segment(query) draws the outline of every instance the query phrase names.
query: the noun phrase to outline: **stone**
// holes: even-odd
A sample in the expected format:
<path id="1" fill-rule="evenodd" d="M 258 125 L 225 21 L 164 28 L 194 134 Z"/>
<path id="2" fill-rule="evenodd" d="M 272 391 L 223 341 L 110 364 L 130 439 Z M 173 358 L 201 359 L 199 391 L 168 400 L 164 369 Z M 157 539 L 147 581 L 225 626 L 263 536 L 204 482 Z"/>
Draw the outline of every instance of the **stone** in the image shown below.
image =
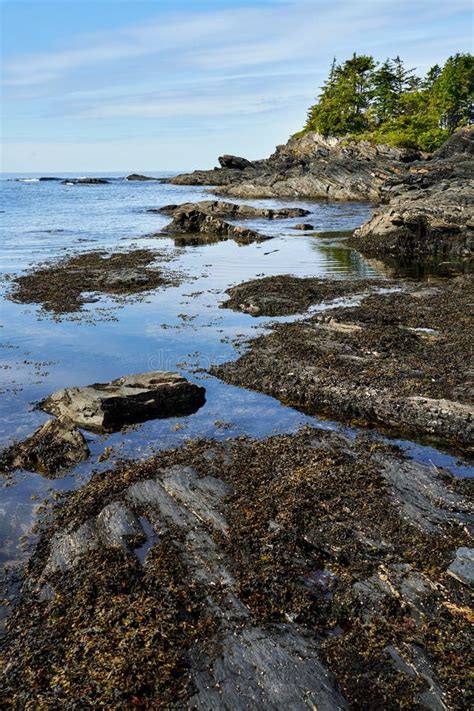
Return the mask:
<path id="1" fill-rule="evenodd" d="M 128 181 L 153 181 L 157 180 L 157 178 L 134 173 L 129 175 L 125 178 Z"/>
<path id="2" fill-rule="evenodd" d="M 107 184 L 111 182 L 107 179 L 101 178 L 69 178 L 62 181 L 62 184 L 69 185 L 81 185 L 83 184 L 90 185 Z"/>
<path id="3" fill-rule="evenodd" d="M 218 158 L 219 163 L 222 168 L 227 168 L 237 170 L 243 170 L 252 166 L 252 164 L 249 160 L 244 158 L 231 155 L 223 155 Z"/>
<path id="4" fill-rule="evenodd" d="M 397 179 L 388 181 L 383 188 L 383 201 L 389 204 L 376 210 L 370 220 L 355 231 L 350 243 L 369 257 L 396 258 L 407 262 L 453 260 L 460 262 L 472 262 L 474 258 L 474 181 L 474 126 L 458 130 L 434 155 L 431 160 L 414 164 L 407 174 Z"/>
<path id="5" fill-rule="evenodd" d="M 461 547 L 457 549 L 455 558 L 448 568 L 447 573 L 462 583 L 472 586 L 474 585 L 474 548 Z"/>
<path id="6" fill-rule="evenodd" d="M 190 174 L 180 175 L 163 181 L 181 185 L 213 185 L 212 192 L 233 197 L 246 199 L 299 197 L 312 199 L 323 198 L 349 200 L 353 199 L 379 201 L 381 197 L 381 187 L 387 180 L 407 173 L 407 164 L 420 156 L 413 151 L 344 138 L 328 138 L 314 132 L 308 132 L 302 136 L 291 138 L 286 145 L 279 146 L 268 159 L 243 163 L 224 160 L 220 168 L 208 171 L 196 171 Z M 237 165 L 243 166 L 236 170 Z"/>
<path id="7" fill-rule="evenodd" d="M 305 231 L 314 230 L 314 225 L 313 225 L 309 223 L 300 223 L 295 225 L 294 225 L 292 229 L 296 230 Z"/>
<path id="8" fill-rule="evenodd" d="M 67 419 L 49 420 L 40 427 L 28 438 L 12 448 L 13 457 L 12 468 L 21 468 L 40 473 L 51 477 L 65 471 L 74 465 L 87 459 L 90 453 L 82 433 Z"/>
<path id="9" fill-rule="evenodd" d="M 94 431 L 117 431 L 125 425 L 142 422 L 151 419 L 190 415 L 197 411 L 205 403 L 205 389 L 190 382 L 178 373 L 159 371 L 126 376 L 107 383 L 98 383 L 83 387 L 71 387 L 57 391 L 40 403 L 40 408 L 59 417 L 67 417 L 81 427 Z"/>
<path id="10" fill-rule="evenodd" d="M 211 215 L 201 210 L 192 208 L 178 213 L 171 223 L 164 228 L 165 232 L 177 234 L 188 233 L 192 235 L 204 235 L 204 238 L 209 237 L 221 241 L 232 239 L 239 243 L 246 244 L 253 242 L 260 242 L 271 238 L 256 231 L 233 225 Z"/>

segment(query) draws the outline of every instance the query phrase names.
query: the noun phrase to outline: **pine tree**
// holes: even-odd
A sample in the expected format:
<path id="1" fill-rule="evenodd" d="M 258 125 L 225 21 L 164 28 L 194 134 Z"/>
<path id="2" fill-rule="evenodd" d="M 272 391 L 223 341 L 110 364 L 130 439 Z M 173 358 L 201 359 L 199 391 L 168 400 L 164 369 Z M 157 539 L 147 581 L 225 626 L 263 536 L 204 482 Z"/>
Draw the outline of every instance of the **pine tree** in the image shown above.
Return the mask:
<path id="1" fill-rule="evenodd" d="M 451 133 L 459 126 L 470 124 L 474 122 L 474 58 L 471 54 L 458 54 L 448 58 L 448 59 L 432 87 L 433 105 L 439 115 L 440 124 Z"/>

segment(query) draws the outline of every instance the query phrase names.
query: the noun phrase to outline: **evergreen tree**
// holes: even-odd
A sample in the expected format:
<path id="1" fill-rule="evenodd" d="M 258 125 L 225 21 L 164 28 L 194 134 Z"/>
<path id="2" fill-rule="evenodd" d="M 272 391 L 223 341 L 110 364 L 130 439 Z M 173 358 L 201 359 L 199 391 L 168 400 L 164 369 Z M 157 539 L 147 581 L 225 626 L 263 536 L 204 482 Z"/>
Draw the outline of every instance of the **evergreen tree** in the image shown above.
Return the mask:
<path id="1" fill-rule="evenodd" d="M 451 133 L 459 126 L 470 124 L 474 121 L 474 59 L 472 55 L 458 53 L 448 59 L 432 86 L 433 106 L 438 113 L 441 126 L 445 128 Z"/>
<path id="2" fill-rule="evenodd" d="M 373 114 L 376 125 L 379 125 L 394 115 L 395 108 L 398 102 L 397 85 L 397 77 L 391 60 L 387 59 L 373 75 Z"/>
<path id="3" fill-rule="evenodd" d="M 427 151 L 435 150 L 457 127 L 474 123 L 474 57 L 469 54 L 457 54 L 449 58 L 443 67 L 434 64 L 423 80 L 417 77 L 414 69 L 406 69 L 401 58 L 387 59 L 378 68 L 372 56 L 354 54 L 351 58 L 339 65 L 333 60 L 328 79 L 323 86 L 319 100 L 310 109 L 304 131 L 315 130 L 325 135 L 342 136 L 347 135 L 380 143 L 411 147 Z"/>

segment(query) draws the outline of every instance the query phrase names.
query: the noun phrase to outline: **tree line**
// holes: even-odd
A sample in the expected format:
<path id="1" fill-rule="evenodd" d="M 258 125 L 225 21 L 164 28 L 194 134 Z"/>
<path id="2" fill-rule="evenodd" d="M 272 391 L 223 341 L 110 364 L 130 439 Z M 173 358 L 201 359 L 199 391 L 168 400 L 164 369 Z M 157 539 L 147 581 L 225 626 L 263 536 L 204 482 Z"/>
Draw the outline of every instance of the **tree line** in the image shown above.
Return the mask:
<path id="1" fill-rule="evenodd" d="M 407 68 L 399 56 L 379 64 L 369 55 L 359 55 L 355 54 L 340 65 L 334 59 L 327 79 L 324 83 L 318 100 L 309 110 L 306 124 L 302 133 L 314 130 L 326 136 L 351 136 L 376 142 L 431 151 L 440 146 L 447 137 L 459 127 L 474 123 L 474 55 L 459 53 L 451 56 L 442 67 L 437 64 L 430 69 L 425 77 L 418 77 L 414 68 Z"/>

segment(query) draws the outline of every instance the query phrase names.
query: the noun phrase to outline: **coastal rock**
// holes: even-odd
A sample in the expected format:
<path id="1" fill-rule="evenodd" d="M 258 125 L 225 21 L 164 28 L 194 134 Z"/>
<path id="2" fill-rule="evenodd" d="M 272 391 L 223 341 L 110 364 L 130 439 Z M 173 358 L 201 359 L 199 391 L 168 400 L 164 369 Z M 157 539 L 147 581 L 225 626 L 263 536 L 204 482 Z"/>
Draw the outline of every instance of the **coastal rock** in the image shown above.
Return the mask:
<path id="1" fill-rule="evenodd" d="M 155 268 L 151 266 L 158 254 L 149 250 L 142 249 L 125 252 L 118 252 L 106 255 L 102 252 L 90 252 L 70 256 L 58 262 L 40 266 L 25 274 L 14 279 L 14 286 L 10 296 L 11 300 L 23 303 L 39 303 L 48 311 L 58 314 L 79 311 L 84 303 L 91 300 L 90 293 L 104 293 L 116 296 L 134 296 L 152 289 L 177 283 L 177 275 L 171 275 L 161 268 Z"/>
<path id="2" fill-rule="evenodd" d="M 248 244 L 252 242 L 260 242 L 271 238 L 252 230 L 230 224 L 210 214 L 199 209 L 191 208 L 180 212 L 175 216 L 171 223 L 164 228 L 165 232 L 178 234 L 187 233 L 194 236 L 199 235 L 203 235 L 205 240 L 208 237 L 215 240 L 224 241 L 229 239 L 233 239 L 237 242 L 243 244 Z"/>
<path id="3" fill-rule="evenodd" d="M 326 138 L 314 132 L 310 132 L 300 137 L 291 138 L 286 145 L 278 146 L 274 154 L 267 159 L 253 162 L 242 169 L 223 167 L 209 171 L 198 171 L 164 180 L 179 185 L 214 185 L 213 191 L 223 195 L 245 199 L 298 197 L 380 201 L 381 187 L 387 179 L 406 174 L 408 163 L 418 156 L 413 151 L 348 139 Z"/>
<path id="4" fill-rule="evenodd" d="M 383 188 L 383 200 L 389 204 L 376 210 L 372 218 L 356 231 L 350 243 L 369 257 L 394 258 L 401 259 L 409 263 L 415 260 L 440 262 L 447 259 L 459 262 L 474 261 L 474 126 L 457 131 L 435 154 L 430 161 L 414 164 L 407 175 L 401 179 L 388 181 Z"/>
<path id="5" fill-rule="evenodd" d="M 231 155 L 223 155 L 218 158 L 219 163 L 222 168 L 226 168 L 238 170 L 243 170 L 252 166 L 252 162 L 244 158 Z"/>
<path id="6" fill-rule="evenodd" d="M 296 230 L 305 231 L 314 230 L 314 225 L 313 225 L 309 223 L 300 223 L 295 225 L 294 225 L 292 229 Z"/>
<path id="7" fill-rule="evenodd" d="M 310 211 L 300 208 L 257 208 L 252 206 L 227 202 L 218 200 L 209 200 L 196 203 L 186 203 L 179 205 L 173 204 L 165 206 L 161 208 L 153 208 L 147 211 L 169 215 L 176 217 L 182 213 L 191 210 L 199 210 L 219 218 L 240 219 L 252 219 L 263 218 L 271 220 L 274 219 L 283 219 L 297 217 L 302 217 L 311 213 Z"/>
<path id="8" fill-rule="evenodd" d="M 157 371 L 140 374 L 125 376 L 107 383 L 97 383 L 89 386 L 67 388 L 56 392 L 40 403 L 41 409 L 58 417 L 67 417 L 81 427 L 94 431 L 117 431 L 125 425 L 146 421 L 150 419 L 189 415 L 197 411 L 205 403 L 205 389 L 190 382 L 177 373 Z"/>
<path id="9" fill-rule="evenodd" d="M 49 420 L 40 427 L 27 439 L 11 448 L 9 457 L 12 468 L 21 468 L 43 474 L 49 477 L 53 477 L 68 469 L 72 466 L 87 459 L 90 452 L 82 433 L 67 419 Z"/>
<path id="10" fill-rule="evenodd" d="M 225 290 L 230 298 L 221 304 L 221 308 L 228 308 L 255 316 L 281 316 L 303 312 L 313 305 L 343 297 L 366 293 L 380 286 L 380 280 L 335 280 L 312 278 L 303 278 L 290 275 L 280 275 L 248 281 Z M 388 286 L 388 282 L 384 282 L 384 286 Z"/>
<path id="11" fill-rule="evenodd" d="M 143 175 L 139 174 L 131 174 L 124 178 L 128 181 L 153 181 L 157 180 L 157 178 Z"/>
<path id="12" fill-rule="evenodd" d="M 62 184 L 69 185 L 90 185 L 107 184 L 111 182 L 106 179 L 102 178 L 69 178 L 62 181 Z"/>
<path id="13" fill-rule="evenodd" d="M 327 309 L 308 318 L 288 323 L 274 324 L 270 333 L 254 338 L 238 360 L 210 368 L 212 373 L 232 384 L 261 391 L 309 414 L 321 414 L 340 420 L 434 438 L 468 453 L 474 440 L 474 410 L 472 402 L 472 373 L 471 362 L 472 320 L 467 303 L 472 286 L 472 278 L 468 275 L 447 281 L 440 279 L 429 287 L 405 284 L 403 290 L 366 296 L 359 305 Z M 291 284 L 291 276 L 281 281 L 283 295 L 278 295 L 278 277 L 261 281 L 261 294 L 255 282 L 236 287 L 229 305 L 254 314 L 291 312 L 292 302 L 285 294 L 285 281 Z M 310 278 L 305 285 L 294 282 L 297 290 L 293 308 L 314 303 L 317 297 L 317 286 Z"/>

